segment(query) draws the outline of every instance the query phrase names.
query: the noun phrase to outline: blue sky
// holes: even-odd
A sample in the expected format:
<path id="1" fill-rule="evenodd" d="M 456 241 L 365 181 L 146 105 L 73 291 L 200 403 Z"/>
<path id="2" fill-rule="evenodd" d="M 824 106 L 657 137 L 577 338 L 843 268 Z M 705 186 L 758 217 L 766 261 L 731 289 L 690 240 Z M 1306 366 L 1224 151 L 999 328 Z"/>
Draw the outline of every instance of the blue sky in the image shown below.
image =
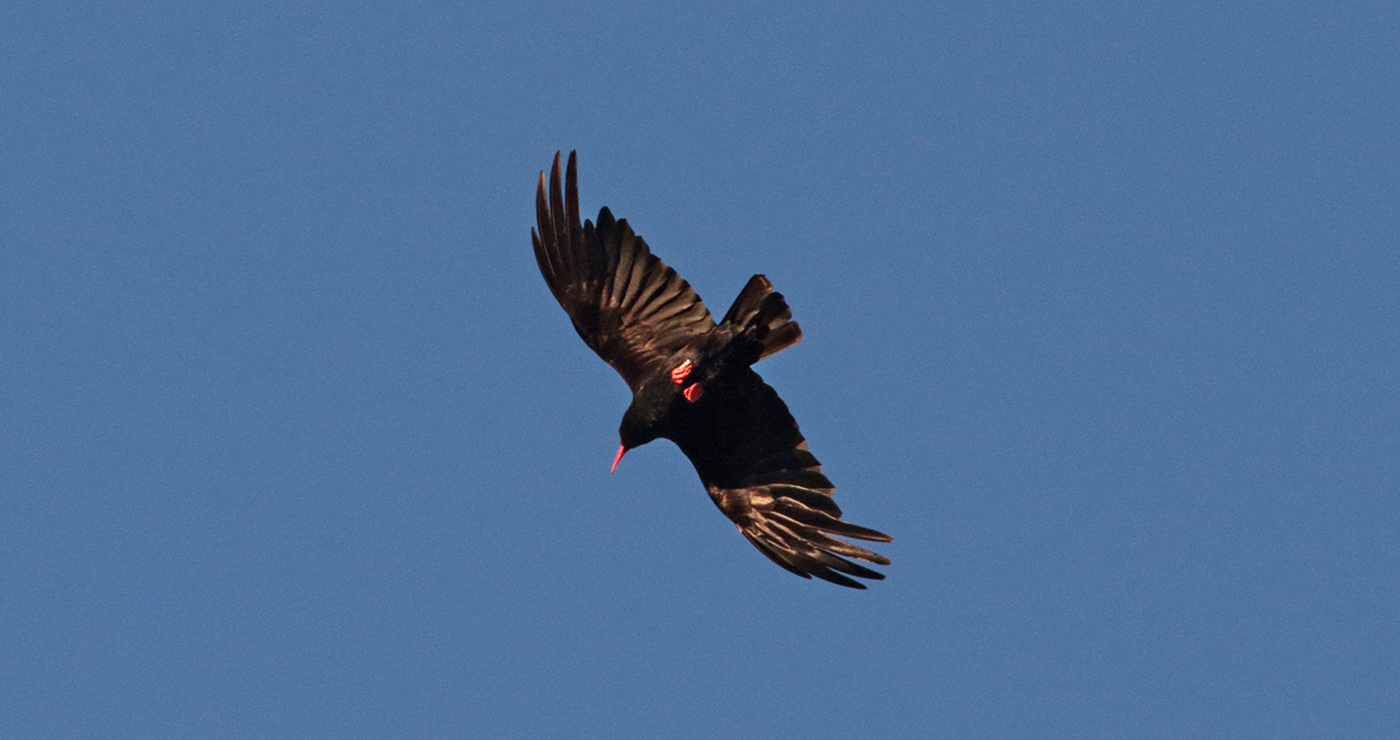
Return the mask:
<path id="1" fill-rule="evenodd" d="M 1400 248 L 1400 12 L 1393 3 L 603 4 L 293 3 L 8 3 L 0 13 L 0 703 L 0 736 L 21 738 L 374 737 L 1394 738 L 1400 731 Z M 720 313 L 752 273 L 765 273 L 787 297 L 807 339 L 758 367 L 791 406 L 851 520 L 894 534 L 887 580 L 859 593 L 785 574 L 748 545 L 708 500 L 687 460 L 666 441 L 635 451 L 608 476 L 627 389 L 578 339 L 538 274 L 529 245 L 535 178 L 558 149 L 579 149 L 582 209 L 613 208 Z"/>

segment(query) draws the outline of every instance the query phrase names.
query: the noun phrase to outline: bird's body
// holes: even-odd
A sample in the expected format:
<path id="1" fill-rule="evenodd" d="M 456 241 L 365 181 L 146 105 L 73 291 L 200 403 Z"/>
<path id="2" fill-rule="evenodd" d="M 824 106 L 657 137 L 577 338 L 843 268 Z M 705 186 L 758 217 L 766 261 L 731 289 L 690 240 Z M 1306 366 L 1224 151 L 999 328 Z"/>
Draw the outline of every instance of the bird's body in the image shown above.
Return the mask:
<path id="1" fill-rule="evenodd" d="M 847 575 L 880 580 L 884 575 L 846 560 L 846 556 L 884 565 L 890 560 L 831 535 L 890 542 L 890 536 L 845 522 L 832 497 L 834 491 L 784 403 L 751 367 L 758 360 L 799 342 L 802 334 L 783 298 L 761 274 L 753 276 L 718 325 L 689 285 L 654 255 L 628 225 L 603 208 L 596 224 L 578 221 L 576 154 L 570 153 L 566 187 L 561 193 L 560 156 L 556 155 L 547 192 L 542 172 L 537 191 L 538 232 L 531 231 L 541 273 L 585 342 L 622 375 L 634 394 L 620 426 L 620 448 L 613 468 L 627 450 L 659 438 L 671 439 L 691 461 L 715 504 L 760 551 L 789 571 L 855 588 L 865 588 Z"/>

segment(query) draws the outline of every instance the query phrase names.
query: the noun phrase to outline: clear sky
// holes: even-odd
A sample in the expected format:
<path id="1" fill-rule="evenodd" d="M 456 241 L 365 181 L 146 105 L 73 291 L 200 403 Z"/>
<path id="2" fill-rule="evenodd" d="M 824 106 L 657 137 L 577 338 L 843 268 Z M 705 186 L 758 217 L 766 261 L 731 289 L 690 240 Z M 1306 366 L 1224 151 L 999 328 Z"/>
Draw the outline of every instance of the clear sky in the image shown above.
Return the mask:
<path id="1" fill-rule="evenodd" d="M 0 11 L 0 736 L 8 738 L 1400 738 L 1400 7 L 1393 3 L 362 3 L 294 1 L 238 4 L 8 2 Z M 765 273 L 787 297 L 807 339 L 757 368 L 792 407 L 851 521 L 893 533 L 887 579 L 859 593 L 784 573 L 751 548 L 709 501 L 687 460 L 664 440 L 633 452 L 608 476 L 627 387 L 580 342 L 538 273 L 530 247 L 535 179 L 558 149 L 579 151 L 583 211 L 610 205 L 720 313 L 752 274 Z"/>

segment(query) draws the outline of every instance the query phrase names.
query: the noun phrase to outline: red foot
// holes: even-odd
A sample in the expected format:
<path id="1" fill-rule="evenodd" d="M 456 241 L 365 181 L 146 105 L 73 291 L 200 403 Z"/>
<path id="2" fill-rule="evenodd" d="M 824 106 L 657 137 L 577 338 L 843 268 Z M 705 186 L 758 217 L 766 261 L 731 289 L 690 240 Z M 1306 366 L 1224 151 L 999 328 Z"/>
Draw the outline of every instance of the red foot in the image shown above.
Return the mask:
<path id="1" fill-rule="evenodd" d="M 679 385 L 683 384 L 685 380 L 691 372 L 693 366 L 691 360 L 687 359 L 685 361 L 671 370 L 670 374 L 671 378 L 675 384 Z"/>
<path id="2" fill-rule="evenodd" d="M 689 402 L 695 402 L 701 398 L 703 391 L 703 386 L 699 382 L 686 387 L 683 391 L 683 397 Z"/>

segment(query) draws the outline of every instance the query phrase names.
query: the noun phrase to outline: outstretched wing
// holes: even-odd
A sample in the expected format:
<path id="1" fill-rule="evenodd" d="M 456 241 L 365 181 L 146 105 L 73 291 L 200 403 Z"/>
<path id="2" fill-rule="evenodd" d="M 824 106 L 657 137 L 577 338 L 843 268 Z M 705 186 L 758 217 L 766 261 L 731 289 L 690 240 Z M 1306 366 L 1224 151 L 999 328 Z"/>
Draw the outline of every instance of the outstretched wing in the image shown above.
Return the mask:
<path id="1" fill-rule="evenodd" d="M 597 224 L 579 221 L 577 185 L 576 152 L 570 152 L 565 186 L 561 195 L 559 153 L 555 157 L 549 183 L 548 201 L 543 171 L 537 189 L 538 230 L 532 230 L 534 249 L 542 275 L 585 343 L 622 375 L 634 392 L 679 349 L 715 327 L 714 319 L 688 283 L 651 253 L 643 240 L 634 234 L 626 220 L 616 221 L 606 207 L 600 211 Z"/>
<path id="2" fill-rule="evenodd" d="M 842 512 L 832 498 L 835 488 L 822 471 L 783 400 L 750 369 L 734 383 L 708 389 L 685 428 L 674 440 L 695 466 L 713 501 L 755 547 L 783 568 L 807 579 L 812 576 L 848 587 L 866 588 L 848 576 L 879 580 L 885 575 L 846 559 L 851 558 L 888 566 L 890 559 L 837 538 L 844 537 L 881 542 L 891 542 L 891 536 L 841 520 Z"/>

